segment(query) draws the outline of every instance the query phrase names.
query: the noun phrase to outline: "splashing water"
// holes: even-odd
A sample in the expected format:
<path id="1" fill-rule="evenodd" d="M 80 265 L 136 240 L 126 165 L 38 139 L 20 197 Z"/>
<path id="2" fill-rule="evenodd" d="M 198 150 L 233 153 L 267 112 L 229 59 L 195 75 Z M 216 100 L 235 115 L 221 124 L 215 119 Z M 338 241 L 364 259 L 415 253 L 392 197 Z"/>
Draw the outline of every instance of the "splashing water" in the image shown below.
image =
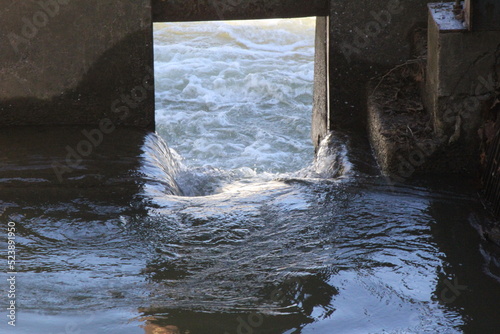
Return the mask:
<path id="1" fill-rule="evenodd" d="M 226 185 L 241 179 L 257 178 L 262 181 L 286 177 L 332 178 L 343 174 L 347 160 L 345 146 L 330 135 L 322 145 L 313 163 L 313 147 L 310 139 L 314 61 L 314 40 L 315 18 L 292 20 L 239 21 L 196 23 L 156 24 L 155 39 L 157 128 L 159 135 L 169 143 L 175 157 L 183 160 L 175 179 L 187 196 L 198 196 L 218 192 Z"/>

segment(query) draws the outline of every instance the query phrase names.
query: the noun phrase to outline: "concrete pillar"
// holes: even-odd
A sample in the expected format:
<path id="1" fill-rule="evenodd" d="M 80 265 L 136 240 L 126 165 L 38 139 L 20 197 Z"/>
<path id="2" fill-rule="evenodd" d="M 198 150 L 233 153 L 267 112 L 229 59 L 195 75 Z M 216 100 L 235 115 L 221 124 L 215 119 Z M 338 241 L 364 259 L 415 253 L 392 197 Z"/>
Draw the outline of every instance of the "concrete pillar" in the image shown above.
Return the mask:
<path id="1" fill-rule="evenodd" d="M 330 76 L 331 98 L 330 127 L 340 129 L 361 129 L 365 127 L 366 93 L 366 86 L 370 78 L 381 75 L 391 68 L 406 61 L 410 58 L 411 45 L 410 34 L 416 26 L 425 26 L 427 17 L 426 5 L 429 0 L 364 0 L 348 1 L 330 0 L 330 63 L 331 67 Z"/>
<path id="2" fill-rule="evenodd" d="M 311 137 L 316 149 L 318 148 L 320 142 L 327 133 L 329 129 L 329 115 L 330 107 L 329 84 L 329 17 L 318 17 L 316 21 L 315 50 L 314 77 L 313 111 L 312 120 L 312 126 Z"/>
<path id="3" fill-rule="evenodd" d="M 151 0 L 124 1 L 120 0 L 32 0 L 20 1 L 0 0 L 0 20 L 2 27 L 0 34 L 0 126 L 55 124 L 96 124 L 108 119 L 115 124 L 154 129 L 154 93 Z"/>
<path id="4" fill-rule="evenodd" d="M 449 145 L 460 140 L 468 147 L 472 148 L 477 145 L 478 138 L 477 131 L 483 120 L 481 115 L 485 102 L 490 99 L 498 83 L 500 58 L 500 31 L 468 31 L 463 23 L 455 19 L 452 9 L 453 3 L 429 3 L 428 44 L 428 59 L 426 75 L 425 104 L 431 115 L 435 132 L 437 136 L 445 138 Z"/>

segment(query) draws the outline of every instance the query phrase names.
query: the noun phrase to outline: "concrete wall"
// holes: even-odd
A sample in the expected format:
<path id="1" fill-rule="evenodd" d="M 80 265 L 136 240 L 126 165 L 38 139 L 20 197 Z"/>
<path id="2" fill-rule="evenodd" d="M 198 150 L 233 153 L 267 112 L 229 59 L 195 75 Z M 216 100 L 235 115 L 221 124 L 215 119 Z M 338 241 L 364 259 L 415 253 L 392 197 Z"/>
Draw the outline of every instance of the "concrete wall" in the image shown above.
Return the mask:
<path id="1" fill-rule="evenodd" d="M 365 88 L 368 79 L 410 58 L 409 32 L 418 24 L 425 25 L 427 15 L 426 0 L 359 0 L 355 1 L 337 0 L 292 1 L 288 0 L 135 0 L 28 0 L 22 1 L 0 0 L 0 20 L 2 27 L 0 38 L 0 126 L 26 124 L 97 124 L 104 116 L 119 124 L 154 128 L 154 90 L 152 86 L 152 20 L 159 21 L 288 17 L 330 14 L 330 82 L 331 108 L 325 124 L 320 124 L 321 130 L 364 126 Z"/>
<path id="2" fill-rule="evenodd" d="M 500 69 L 496 68 L 499 61 L 500 39 L 500 32 L 496 31 L 458 32 L 440 30 L 435 20 L 430 17 L 429 24 L 429 41 L 426 88 L 425 95 L 427 108 L 432 115 L 434 128 L 437 134 L 445 134 L 450 136 L 454 131 L 457 116 L 463 120 L 462 128 L 467 136 L 467 141 L 471 142 L 473 137 L 477 137 L 477 129 L 483 121 L 481 113 L 483 104 L 491 97 L 495 90 Z"/>
<path id="3" fill-rule="evenodd" d="M 471 31 L 456 29 L 457 23 L 450 11 L 452 6 L 444 7 L 440 4 L 431 6 L 428 25 L 428 57 L 426 73 L 426 83 L 423 96 L 426 108 L 430 113 L 435 136 L 440 139 L 446 152 L 451 152 L 453 147 L 457 148 L 457 152 L 454 156 L 450 154 L 448 161 L 455 161 L 455 166 L 459 166 L 463 169 L 476 170 L 479 163 L 480 138 L 477 131 L 485 121 L 492 103 L 492 99 L 499 84 L 500 70 L 500 31 Z"/>
<path id="4" fill-rule="evenodd" d="M 346 129 L 364 127 L 366 103 L 365 92 L 367 83 L 370 78 L 383 73 L 388 69 L 409 59 L 411 51 L 410 35 L 413 29 L 418 26 L 425 26 L 427 22 L 427 3 L 433 1 L 423 0 L 358 0 L 354 1 L 340 0 L 330 0 L 330 22 L 331 27 L 330 44 L 330 60 L 331 114 L 329 128 L 341 128 Z"/>
<path id="5" fill-rule="evenodd" d="M 469 30 L 476 31 L 500 31 L 500 20 L 498 19 L 500 16 L 500 2 L 497 0 L 465 0 L 465 18 L 469 26 Z"/>
<path id="6" fill-rule="evenodd" d="M 153 66 L 151 9 L 150 0 L 26 0 L 20 1 L 0 0 L 0 77 L 0 126 L 35 124 L 97 124 L 104 118 L 110 118 L 114 123 L 150 128 L 154 128 L 154 94 L 152 70 Z"/>

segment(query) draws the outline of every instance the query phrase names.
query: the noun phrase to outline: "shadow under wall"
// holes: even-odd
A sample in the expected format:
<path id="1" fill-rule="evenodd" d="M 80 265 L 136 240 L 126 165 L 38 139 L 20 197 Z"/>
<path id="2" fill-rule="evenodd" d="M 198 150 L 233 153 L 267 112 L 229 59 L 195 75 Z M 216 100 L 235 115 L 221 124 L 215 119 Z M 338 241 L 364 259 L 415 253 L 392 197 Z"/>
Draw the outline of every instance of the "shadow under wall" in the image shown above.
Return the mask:
<path id="1" fill-rule="evenodd" d="M 140 202 L 139 194 L 145 181 L 140 169 L 143 164 L 143 147 L 148 131 L 122 128 L 103 134 L 98 128 L 69 126 L 52 127 L 44 126 L 30 127 L 3 128 L 0 134 L 0 146 L 1 150 L 0 163 L 0 205 L 4 207 L 15 207 L 22 215 L 26 207 L 40 210 L 47 205 L 68 203 L 85 197 L 95 202 L 109 202 L 116 205 L 130 207 L 132 202 Z"/>
<path id="2" fill-rule="evenodd" d="M 444 254 L 444 266 L 438 274 L 438 280 L 434 294 L 434 298 L 442 305 L 462 315 L 463 325 L 461 329 L 466 333 L 494 333 L 500 326 L 500 306 L 498 302 L 500 298 L 500 249 L 483 238 L 475 228 L 489 219 L 479 201 L 448 199 L 447 200 L 433 201 L 429 208 L 429 214 L 436 220 L 431 226 L 431 230 L 438 247 Z"/>

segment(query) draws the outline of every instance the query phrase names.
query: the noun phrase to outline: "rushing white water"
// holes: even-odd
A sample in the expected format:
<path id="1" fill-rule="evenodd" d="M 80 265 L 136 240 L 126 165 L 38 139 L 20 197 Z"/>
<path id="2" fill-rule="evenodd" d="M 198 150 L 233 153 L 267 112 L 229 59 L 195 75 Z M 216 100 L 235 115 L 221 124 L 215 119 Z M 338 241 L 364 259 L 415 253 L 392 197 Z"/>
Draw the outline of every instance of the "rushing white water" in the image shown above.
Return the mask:
<path id="1" fill-rule="evenodd" d="M 183 157 L 185 164 L 195 168 L 211 166 L 226 170 L 249 168 L 257 172 L 285 172 L 296 171 L 309 165 L 313 159 L 313 147 L 310 139 L 312 103 L 315 17 L 290 20 L 241 21 L 182 23 L 163 23 L 155 25 L 155 58 L 157 131 L 166 142 Z M 249 170 L 239 170 L 245 174 Z"/>

